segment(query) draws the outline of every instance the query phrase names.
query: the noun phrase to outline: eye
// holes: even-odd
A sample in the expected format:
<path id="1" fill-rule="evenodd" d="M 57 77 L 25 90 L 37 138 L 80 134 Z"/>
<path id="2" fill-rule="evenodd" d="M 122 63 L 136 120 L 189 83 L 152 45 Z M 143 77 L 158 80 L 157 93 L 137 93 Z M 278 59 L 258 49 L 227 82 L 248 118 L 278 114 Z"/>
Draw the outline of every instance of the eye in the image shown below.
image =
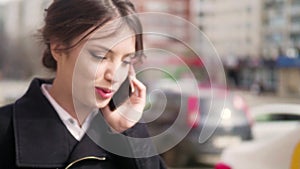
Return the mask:
<path id="1" fill-rule="evenodd" d="M 127 64 L 131 64 L 132 62 L 131 63 L 132 58 L 129 56 L 128 56 L 123 59 L 123 63 L 127 65 Z"/>
<path id="2" fill-rule="evenodd" d="M 105 54 L 95 52 L 91 51 L 89 51 L 90 55 L 95 58 L 101 60 L 102 60 L 106 59 Z"/>

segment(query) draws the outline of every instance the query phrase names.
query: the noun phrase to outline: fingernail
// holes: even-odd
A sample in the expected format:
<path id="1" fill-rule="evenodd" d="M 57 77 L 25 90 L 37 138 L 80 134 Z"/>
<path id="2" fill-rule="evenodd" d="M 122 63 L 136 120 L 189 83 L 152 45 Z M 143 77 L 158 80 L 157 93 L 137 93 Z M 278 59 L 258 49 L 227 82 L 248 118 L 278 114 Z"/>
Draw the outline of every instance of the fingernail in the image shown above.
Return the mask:
<path id="1" fill-rule="evenodd" d="M 135 89 L 133 83 L 131 81 L 131 93 L 134 93 Z"/>
<path id="2" fill-rule="evenodd" d="M 134 93 L 135 89 L 134 88 L 133 82 L 132 81 L 134 77 L 133 76 L 129 76 L 131 89 L 131 93 Z"/>

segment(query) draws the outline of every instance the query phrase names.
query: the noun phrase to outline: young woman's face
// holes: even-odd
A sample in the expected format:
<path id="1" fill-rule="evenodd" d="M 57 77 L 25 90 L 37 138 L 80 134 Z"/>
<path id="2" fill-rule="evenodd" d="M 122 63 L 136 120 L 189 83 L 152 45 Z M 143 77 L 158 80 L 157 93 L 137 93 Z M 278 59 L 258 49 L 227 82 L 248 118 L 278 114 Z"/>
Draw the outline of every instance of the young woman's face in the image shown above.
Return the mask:
<path id="1" fill-rule="evenodd" d="M 120 85 L 124 82 L 128 75 L 131 64 L 131 60 L 134 56 L 135 52 L 135 36 L 131 30 L 127 27 L 124 27 L 111 35 L 111 29 L 101 28 L 89 37 L 87 41 L 70 51 L 62 67 L 66 73 L 66 79 L 70 79 L 72 91 L 73 100 L 76 108 L 80 105 L 97 108 L 102 108 L 108 104 L 115 92 L 119 89 Z"/>

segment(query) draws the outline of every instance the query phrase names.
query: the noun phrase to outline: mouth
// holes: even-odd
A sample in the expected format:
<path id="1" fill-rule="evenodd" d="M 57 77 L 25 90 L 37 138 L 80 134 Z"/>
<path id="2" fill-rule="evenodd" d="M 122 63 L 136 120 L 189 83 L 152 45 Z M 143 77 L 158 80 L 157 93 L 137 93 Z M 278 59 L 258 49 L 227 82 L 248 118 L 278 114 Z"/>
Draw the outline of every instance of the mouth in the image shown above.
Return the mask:
<path id="1" fill-rule="evenodd" d="M 112 97 L 114 93 L 114 91 L 110 89 L 106 88 L 98 87 L 95 88 L 97 94 L 104 99 L 107 99 Z"/>

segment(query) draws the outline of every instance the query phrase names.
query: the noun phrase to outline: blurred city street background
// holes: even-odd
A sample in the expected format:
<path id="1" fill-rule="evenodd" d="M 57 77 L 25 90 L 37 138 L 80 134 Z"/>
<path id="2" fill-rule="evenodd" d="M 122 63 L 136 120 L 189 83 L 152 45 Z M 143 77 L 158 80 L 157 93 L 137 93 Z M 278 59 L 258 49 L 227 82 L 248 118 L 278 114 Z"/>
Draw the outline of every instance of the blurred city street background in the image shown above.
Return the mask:
<path id="1" fill-rule="evenodd" d="M 142 71 L 138 77 L 150 88 L 166 89 L 163 85 L 167 86 L 167 92 L 171 90 L 172 82 L 193 77 L 200 86 L 210 86 L 217 85 L 227 91 L 242 98 L 242 107 L 236 104 L 235 96 L 233 96 L 231 113 L 235 111 L 242 112 L 246 119 L 238 122 L 232 122 L 233 127 L 241 127 L 241 121 L 245 122 L 242 127 L 246 126 L 252 129 L 253 121 L 255 124 L 255 118 L 248 114 L 247 109 L 268 104 L 300 104 L 300 0 L 247 0 L 243 1 L 235 0 L 132 0 L 136 6 L 137 12 L 156 12 L 167 13 L 185 19 L 188 23 L 171 20 L 159 20 L 159 18 L 150 18 L 142 23 L 146 30 L 160 28 L 178 35 L 181 39 L 177 40 L 173 38 L 153 36 L 149 35 L 145 36 L 145 49 L 161 49 L 172 52 L 150 51 L 147 59 L 143 65 L 137 66 L 137 71 L 155 65 L 169 73 L 164 73 L 152 70 L 144 73 Z M 46 8 L 52 0 L 0 0 L 0 106 L 13 102 L 24 93 L 33 77 L 54 77 L 53 73 L 42 67 L 41 61 L 43 46 L 40 42 L 38 29 L 42 27 Z M 244 137 L 245 130 L 241 133 L 235 133 L 224 126 L 221 134 L 217 132 L 219 142 L 212 140 L 213 145 L 220 142 L 224 143 L 212 153 L 218 157 L 213 160 L 205 161 L 183 159 L 190 158 L 190 154 L 185 157 L 185 146 L 179 150 L 184 156 L 179 156 L 178 151 L 174 149 L 175 155 L 182 159 L 172 160 L 174 153 L 163 155 L 169 166 L 177 168 L 187 167 L 198 168 L 212 168 L 219 161 L 223 150 L 232 144 L 228 142 L 240 142 L 255 140 L 255 136 Z M 224 72 L 218 72 L 208 73 L 207 66 L 203 60 L 210 58 L 206 39 L 207 37 L 215 49 L 223 67 Z M 191 30 L 189 24 L 194 25 L 206 38 L 197 36 Z M 190 109 L 191 96 L 187 93 L 186 110 Z M 197 49 L 186 48 L 182 42 L 189 44 Z M 172 107 L 165 113 L 176 112 L 176 108 Z M 168 126 L 167 122 L 163 121 L 158 124 Z M 203 157 L 205 152 L 196 155 Z M 223 109 L 220 114 L 227 113 Z M 161 80 L 171 79 L 171 82 Z M 170 98 L 175 98 L 172 92 Z M 193 123 L 191 128 L 196 128 Z M 222 74 L 226 76 L 222 80 Z M 213 79 L 214 84 L 209 83 Z M 296 118 L 291 120 L 300 121 Z M 200 51 L 200 56 L 196 51 Z M 222 83 L 225 79 L 226 84 Z M 155 55 L 162 57 L 153 57 Z"/>
<path id="2" fill-rule="evenodd" d="M 136 6 L 138 12 L 162 12 L 184 18 L 195 26 L 207 36 L 215 48 L 223 64 L 226 73 L 228 85 L 235 88 L 248 90 L 252 89 L 258 92 L 270 92 L 275 93 L 281 96 L 299 95 L 300 90 L 298 84 L 300 80 L 298 73 L 298 69 L 300 65 L 299 57 L 300 35 L 300 0 L 255 0 L 239 2 L 236 0 L 221 1 L 207 0 L 159 0 L 143 1 L 133 0 Z M 43 69 L 40 63 L 41 52 L 43 47 L 39 42 L 39 33 L 37 30 L 42 27 L 43 19 L 47 6 L 51 0 L 0 0 L 0 38 L 2 39 L 0 49 L 1 54 L 0 65 L 1 79 L 9 79 L 26 80 L 34 75 L 44 75 L 48 72 Z M 178 21 L 172 20 L 163 21 L 153 18 L 144 23 L 144 27 L 160 27 L 173 31 L 178 34 L 183 35 L 182 41 L 197 45 L 202 52 L 203 39 L 197 39 L 189 30 L 189 25 L 175 23 Z M 195 57 L 191 52 L 184 49 L 173 40 L 160 39 L 156 37 L 145 37 L 146 46 L 155 47 L 164 45 L 166 49 L 180 51 L 181 57 L 189 57 L 185 63 L 195 64 L 191 58 Z M 198 74 L 195 70 L 194 74 Z"/>

